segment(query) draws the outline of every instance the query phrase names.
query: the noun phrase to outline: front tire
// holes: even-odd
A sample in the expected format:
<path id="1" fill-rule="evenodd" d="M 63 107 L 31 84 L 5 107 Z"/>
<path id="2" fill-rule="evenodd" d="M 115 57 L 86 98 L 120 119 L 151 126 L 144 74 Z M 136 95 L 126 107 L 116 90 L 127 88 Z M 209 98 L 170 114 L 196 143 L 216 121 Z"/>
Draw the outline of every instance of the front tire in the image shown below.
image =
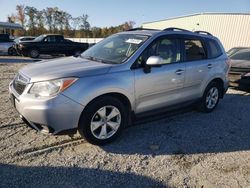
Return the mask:
<path id="1" fill-rule="evenodd" d="M 96 145 L 103 145 L 111 142 L 117 138 L 121 133 L 126 123 L 127 117 L 127 110 L 124 105 L 121 101 L 113 97 L 106 96 L 97 99 L 89 104 L 83 112 L 80 119 L 78 129 L 81 136 L 85 138 L 89 143 Z"/>
<path id="2" fill-rule="evenodd" d="M 212 83 L 208 84 L 207 88 L 206 88 L 202 98 L 198 105 L 198 109 L 199 111 L 208 113 L 213 111 L 216 107 L 218 105 L 220 96 L 221 96 L 220 91 L 221 93 L 221 89 L 218 83 L 214 82 L 210 82 Z"/>
<path id="3" fill-rule="evenodd" d="M 38 58 L 40 54 L 39 51 L 40 50 L 35 49 L 31 49 L 29 52 L 30 57 L 33 58 Z"/>

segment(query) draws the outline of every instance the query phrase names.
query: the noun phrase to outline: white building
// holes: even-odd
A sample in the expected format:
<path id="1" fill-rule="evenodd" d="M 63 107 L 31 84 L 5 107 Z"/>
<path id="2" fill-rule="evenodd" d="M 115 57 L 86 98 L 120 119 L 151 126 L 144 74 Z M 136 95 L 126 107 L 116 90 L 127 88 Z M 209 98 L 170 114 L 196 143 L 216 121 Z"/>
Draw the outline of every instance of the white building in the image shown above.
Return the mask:
<path id="1" fill-rule="evenodd" d="M 250 14 L 236 13 L 202 13 L 200 14 L 196 14 L 173 18 L 152 22 L 145 23 L 141 26 L 144 28 L 159 29 L 164 29 L 170 27 L 174 27 L 186 29 L 192 31 L 206 31 L 219 38 L 223 44 L 226 50 L 228 50 L 233 47 L 240 47 L 238 46 L 246 47 L 250 47 Z"/>

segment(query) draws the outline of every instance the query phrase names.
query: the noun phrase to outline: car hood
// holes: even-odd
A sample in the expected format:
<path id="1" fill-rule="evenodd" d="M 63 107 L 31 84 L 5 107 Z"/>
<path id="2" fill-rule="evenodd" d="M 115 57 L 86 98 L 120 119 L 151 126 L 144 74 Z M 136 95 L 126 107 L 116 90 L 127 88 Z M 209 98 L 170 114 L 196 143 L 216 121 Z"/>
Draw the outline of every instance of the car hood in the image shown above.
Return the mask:
<path id="1" fill-rule="evenodd" d="M 245 68 L 249 69 L 250 67 L 250 61 L 246 60 L 231 60 L 232 63 L 232 67 L 239 68 Z"/>
<path id="2" fill-rule="evenodd" d="M 78 77 L 93 76 L 107 73 L 112 66 L 115 66 L 110 64 L 105 64 L 98 62 L 92 61 L 79 57 L 75 57 L 71 56 L 73 57 L 61 58 L 44 62 L 39 62 L 32 64 L 26 66 L 19 71 L 21 74 L 29 78 L 30 82 L 35 82 L 54 79 L 69 77 Z"/>

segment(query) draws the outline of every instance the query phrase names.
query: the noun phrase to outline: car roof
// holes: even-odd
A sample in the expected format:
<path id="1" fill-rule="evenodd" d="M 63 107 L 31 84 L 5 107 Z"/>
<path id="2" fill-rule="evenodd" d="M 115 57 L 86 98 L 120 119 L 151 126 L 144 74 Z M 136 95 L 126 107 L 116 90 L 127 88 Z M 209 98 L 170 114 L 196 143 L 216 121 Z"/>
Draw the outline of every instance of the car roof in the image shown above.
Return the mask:
<path id="1" fill-rule="evenodd" d="M 163 30 L 154 29 L 140 28 L 137 28 L 122 32 L 122 33 L 126 34 L 127 33 L 143 35 L 154 36 L 152 35 L 165 34 L 178 34 L 183 35 L 196 36 L 206 38 L 216 38 L 211 34 L 205 31 L 195 31 L 193 32 L 188 30 L 177 28 L 167 28 Z"/>

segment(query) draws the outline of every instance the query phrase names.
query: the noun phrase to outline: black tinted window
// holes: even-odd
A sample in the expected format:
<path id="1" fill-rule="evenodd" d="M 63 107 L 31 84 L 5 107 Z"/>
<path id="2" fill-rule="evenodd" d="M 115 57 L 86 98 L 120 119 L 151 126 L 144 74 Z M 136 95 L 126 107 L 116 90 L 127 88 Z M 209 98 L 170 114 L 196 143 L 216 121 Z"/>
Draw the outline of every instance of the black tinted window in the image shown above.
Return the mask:
<path id="1" fill-rule="evenodd" d="M 250 50 L 240 50 L 231 56 L 230 57 L 231 59 L 236 60 L 250 60 Z"/>
<path id="2" fill-rule="evenodd" d="M 45 40 L 47 42 L 56 42 L 56 36 L 47 36 Z"/>
<path id="3" fill-rule="evenodd" d="M 186 61 L 192 61 L 206 59 L 206 56 L 204 48 L 201 41 L 199 40 L 187 40 L 183 41 L 185 42 L 185 47 Z"/>
<path id="4" fill-rule="evenodd" d="M 215 58 L 221 55 L 222 53 L 221 49 L 217 42 L 213 40 L 208 40 L 209 52 L 210 52 L 209 55 L 210 58 Z"/>
<path id="5" fill-rule="evenodd" d="M 56 42 L 62 42 L 64 39 L 62 36 L 55 36 Z"/>

